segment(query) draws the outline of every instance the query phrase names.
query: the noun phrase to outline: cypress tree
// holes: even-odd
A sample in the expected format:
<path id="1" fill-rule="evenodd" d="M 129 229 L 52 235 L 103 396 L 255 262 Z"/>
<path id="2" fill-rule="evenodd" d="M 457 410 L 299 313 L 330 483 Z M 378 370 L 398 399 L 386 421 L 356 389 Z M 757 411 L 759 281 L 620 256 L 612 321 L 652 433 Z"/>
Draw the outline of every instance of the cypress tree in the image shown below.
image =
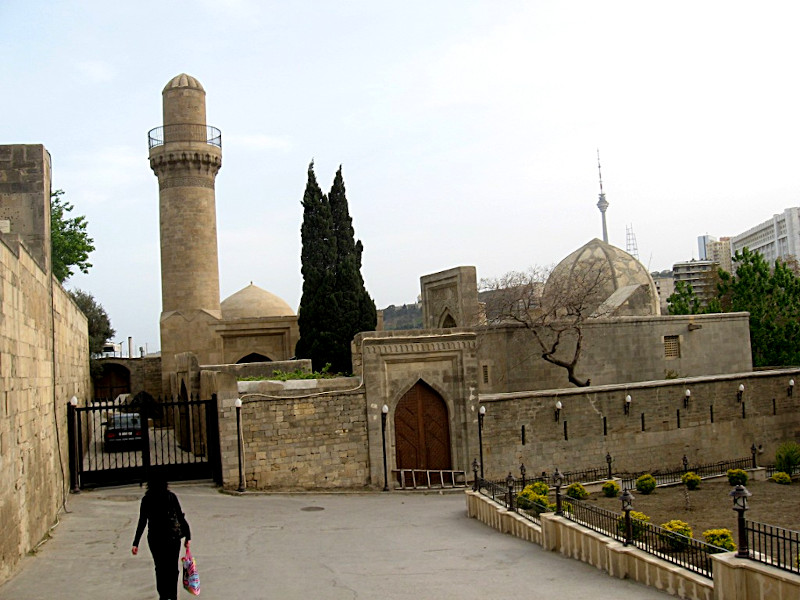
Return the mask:
<path id="1" fill-rule="evenodd" d="M 332 218 L 334 235 L 336 240 L 336 282 L 334 296 L 339 311 L 334 326 L 338 343 L 331 361 L 337 372 L 349 371 L 352 366 L 350 348 L 351 339 L 359 332 L 375 330 L 377 320 L 377 315 L 375 305 L 365 288 L 361 272 L 361 256 L 364 248 L 360 241 L 356 241 L 348 204 L 341 165 L 336 173 L 332 187 L 328 196 Z"/>
<path id="2" fill-rule="evenodd" d="M 299 315 L 300 340 L 295 353 L 300 358 L 311 358 L 314 369 L 318 370 L 330 363 L 332 372 L 349 372 L 352 366 L 350 348 L 351 339 L 360 331 L 374 330 L 377 320 L 375 305 L 365 288 L 360 271 L 363 247 L 360 241 L 356 242 L 340 165 L 328 196 L 323 195 L 316 181 L 312 163 L 309 167 L 308 181 L 303 199 L 304 217 L 301 233 L 303 247 L 302 252 L 303 294 Z"/>
<path id="3" fill-rule="evenodd" d="M 297 358 L 311 358 L 314 370 L 322 369 L 329 360 L 331 350 L 335 345 L 334 337 L 328 327 L 331 318 L 337 311 L 333 294 L 335 283 L 333 267 L 335 263 L 336 251 L 330 207 L 317 182 L 312 161 L 309 166 L 307 183 L 302 202 L 304 213 L 301 235 L 302 248 L 301 253 L 303 288 L 301 303 L 298 313 L 298 322 L 300 338 L 295 351 Z"/>

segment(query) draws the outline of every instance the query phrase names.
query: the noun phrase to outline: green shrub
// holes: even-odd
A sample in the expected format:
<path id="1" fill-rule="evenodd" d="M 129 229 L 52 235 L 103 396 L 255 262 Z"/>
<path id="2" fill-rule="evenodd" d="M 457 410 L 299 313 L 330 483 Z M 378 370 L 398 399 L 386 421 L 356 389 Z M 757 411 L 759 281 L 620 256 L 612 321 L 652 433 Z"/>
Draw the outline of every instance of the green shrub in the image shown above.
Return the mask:
<path id="1" fill-rule="evenodd" d="M 549 503 L 547 496 L 533 493 L 530 488 L 532 486 L 527 486 L 521 493 L 517 495 L 516 504 L 518 508 L 532 512 L 538 515 L 544 512 L 553 512 L 555 509 L 555 505 Z"/>
<path id="2" fill-rule="evenodd" d="M 568 486 L 566 493 L 567 496 L 578 500 L 583 500 L 588 498 L 589 494 L 581 483 L 575 482 Z"/>
<path id="3" fill-rule="evenodd" d="M 777 448 L 775 459 L 775 466 L 778 471 L 784 472 L 790 474 L 797 470 L 800 465 L 800 444 L 793 442 L 784 442 Z"/>
<path id="4" fill-rule="evenodd" d="M 741 469 L 729 469 L 727 472 L 728 481 L 731 486 L 740 485 L 746 485 L 748 481 L 748 476 L 747 472 Z"/>
<path id="5" fill-rule="evenodd" d="M 643 494 L 647 495 L 653 492 L 657 484 L 656 479 L 652 475 L 648 473 L 641 476 L 637 479 L 635 484 L 637 491 Z"/>
<path id="6" fill-rule="evenodd" d="M 791 477 L 788 473 L 784 472 L 775 472 L 771 479 L 776 483 L 784 485 L 790 485 L 792 481 Z"/>
<path id="7" fill-rule="evenodd" d="M 684 483 L 689 490 L 696 490 L 699 486 L 701 482 L 701 477 L 694 472 L 691 471 L 684 474 L 681 478 L 682 483 Z"/>
<path id="8" fill-rule="evenodd" d="M 728 529 L 723 528 L 721 529 L 710 529 L 703 532 L 703 537 L 705 542 L 714 546 L 728 551 L 732 551 L 736 550 L 736 545 L 733 540 L 732 532 Z"/>
<path id="9" fill-rule="evenodd" d="M 659 533 L 659 537 L 668 549 L 672 551 L 683 551 L 688 547 L 693 534 L 691 527 L 685 522 L 681 520 L 672 520 L 660 525 L 663 531 Z"/>
<path id="10" fill-rule="evenodd" d="M 530 490 L 532 494 L 547 496 L 549 492 L 549 487 L 546 483 L 539 481 L 533 483 L 526 486 L 524 490 Z"/>
<path id="11" fill-rule="evenodd" d="M 650 517 L 638 511 L 631 510 L 630 513 L 632 524 L 632 539 L 637 540 L 641 539 L 644 533 L 649 527 Z M 618 519 L 618 530 L 624 537 L 625 533 L 625 517 L 623 513 Z"/>
<path id="12" fill-rule="evenodd" d="M 601 489 L 604 496 L 609 498 L 613 498 L 618 496 L 620 492 L 620 488 L 619 484 L 614 481 L 608 481 L 604 483 Z"/>

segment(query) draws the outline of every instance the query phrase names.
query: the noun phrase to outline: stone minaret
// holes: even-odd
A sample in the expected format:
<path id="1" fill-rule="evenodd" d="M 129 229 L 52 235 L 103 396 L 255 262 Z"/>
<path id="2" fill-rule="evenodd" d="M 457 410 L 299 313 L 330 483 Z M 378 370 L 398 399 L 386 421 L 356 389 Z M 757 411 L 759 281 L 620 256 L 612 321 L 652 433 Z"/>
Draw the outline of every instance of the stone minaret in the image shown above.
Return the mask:
<path id="1" fill-rule="evenodd" d="M 215 199 L 215 178 L 221 166 L 221 135 L 218 129 L 206 125 L 205 92 L 201 84 L 191 76 L 179 74 L 163 88 L 163 125 L 149 132 L 149 161 L 159 183 L 162 299 L 161 326 L 162 372 L 165 393 L 176 393 L 169 386 L 169 374 L 175 371 L 175 355 L 182 352 L 194 352 L 200 364 L 215 364 L 221 357 L 221 343 L 212 325 L 220 319 L 220 301 Z"/>

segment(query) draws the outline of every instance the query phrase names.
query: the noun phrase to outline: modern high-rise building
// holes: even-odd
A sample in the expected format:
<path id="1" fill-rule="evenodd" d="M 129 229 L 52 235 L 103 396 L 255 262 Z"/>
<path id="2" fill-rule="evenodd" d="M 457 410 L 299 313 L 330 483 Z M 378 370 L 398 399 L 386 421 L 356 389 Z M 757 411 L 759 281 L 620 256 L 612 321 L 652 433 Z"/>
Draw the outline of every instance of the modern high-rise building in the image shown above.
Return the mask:
<path id="1" fill-rule="evenodd" d="M 800 258 L 800 207 L 787 208 L 782 213 L 776 214 L 770 219 L 738 235 L 732 237 L 730 242 L 732 254 L 740 251 L 745 247 L 761 254 L 770 264 L 778 258 Z"/>
<path id="2" fill-rule="evenodd" d="M 694 292 L 702 303 L 705 304 L 711 299 L 716 296 L 716 284 L 717 280 L 715 276 L 718 266 L 717 262 L 710 260 L 693 260 L 673 264 L 673 279 L 675 283 L 684 282 L 690 284 Z"/>

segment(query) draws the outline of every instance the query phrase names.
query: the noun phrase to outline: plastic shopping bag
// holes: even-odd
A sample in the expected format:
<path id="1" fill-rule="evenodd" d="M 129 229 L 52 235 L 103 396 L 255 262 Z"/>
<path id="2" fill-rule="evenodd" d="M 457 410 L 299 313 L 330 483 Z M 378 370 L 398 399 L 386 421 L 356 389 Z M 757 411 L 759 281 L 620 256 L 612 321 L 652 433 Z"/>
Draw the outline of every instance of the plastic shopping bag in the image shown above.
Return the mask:
<path id="1" fill-rule="evenodd" d="M 182 558 L 183 586 L 191 595 L 200 595 L 200 584 L 196 561 L 187 547 L 184 557 Z"/>

